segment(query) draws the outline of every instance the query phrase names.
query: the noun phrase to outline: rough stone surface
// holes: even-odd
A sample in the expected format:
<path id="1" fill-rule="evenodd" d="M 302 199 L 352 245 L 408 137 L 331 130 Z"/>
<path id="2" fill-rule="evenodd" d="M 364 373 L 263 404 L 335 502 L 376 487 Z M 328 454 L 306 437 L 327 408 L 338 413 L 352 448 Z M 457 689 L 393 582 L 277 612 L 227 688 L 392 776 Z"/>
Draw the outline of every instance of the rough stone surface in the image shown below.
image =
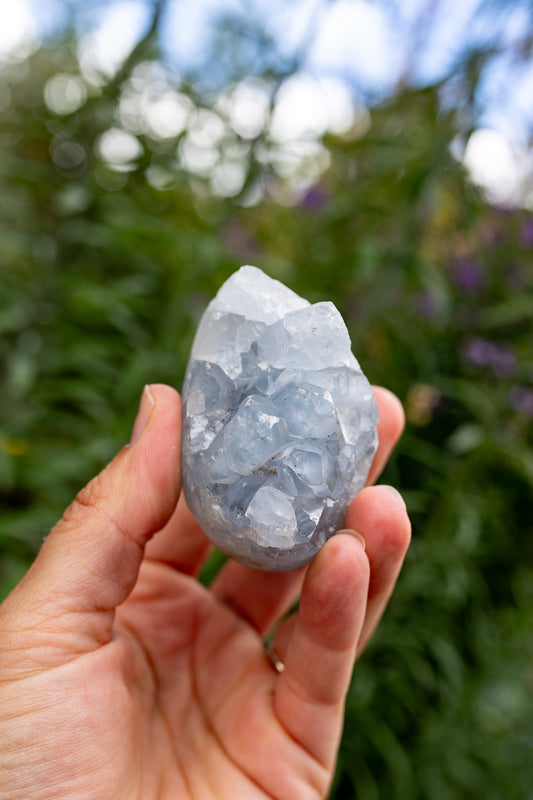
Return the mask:
<path id="1" fill-rule="evenodd" d="M 292 570 L 309 562 L 329 537 L 343 525 L 348 504 L 364 485 L 377 443 L 377 409 L 373 392 L 351 351 L 350 337 L 339 313 L 331 301 L 311 304 L 255 267 L 244 266 L 229 278 L 205 311 L 194 342 L 184 383 L 183 484 L 188 505 L 206 534 L 222 552 L 252 567 L 273 570 Z"/>

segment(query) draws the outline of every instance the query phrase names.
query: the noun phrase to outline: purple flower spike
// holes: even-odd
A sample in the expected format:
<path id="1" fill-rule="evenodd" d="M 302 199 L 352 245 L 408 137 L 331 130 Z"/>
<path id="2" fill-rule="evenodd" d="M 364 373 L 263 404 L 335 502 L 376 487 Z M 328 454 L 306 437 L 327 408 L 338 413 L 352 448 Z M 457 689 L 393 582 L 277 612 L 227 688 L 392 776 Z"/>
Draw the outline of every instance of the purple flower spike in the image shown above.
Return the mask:
<path id="1" fill-rule="evenodd" d="M 521 235 L 521 239 L 523 244 L 528 247 L 533 247 L 533 217 L 530 217 L 524 224 L 522 228 Z"/>
<path id="2" fill-rule="evenodd" d="M 455 284 L 459 287 L 473 293 L 479 291 L 484 287 L 485 281 L 485 276 L 483 266 L 478 262 L 469 258 L 464 258 L 457 261 L 453 264 L 453 276 Z"/>
<path id="3" fill-rule="evenodd" d="M 489 365 L 493 346 L 493 343 L 481 338 L 474 338 L 467 343 L 464 349 L 464 357 L 466 361 L 476 366 L 482 366 L 484 367 Z"/>
<path id="4" fill-rule="evenodd" d="M 325 189 L 319 186 L 315 185 L 308 190 L 303 196 L 299 203 L 301 207 L 313 212 L 322 211 L 331 199 L 330 193 Z"/>
<path id="5" fill-rule="evenodd" d="M 511 407 L 514 410 L 527 416 L 533 419 L 533 389 L 528 387 L 520 386 L 514 386 L 509 393 L 509 400 Z"/>
<path id="6" fill-rule="evenodd" d="M 475 366 L 484 367 L 488 368 L 493 372 L 495 376 L 502 379 L 509 378 L 514 374 L 516 367 L 516 356 L 508 342 L 495 343 L 485 339 L 478 337 L 469 341 L 464 348 L 463 355 L 466 361 Z"/>
<path id="7" fill-rule="evenodd" d="M 500 378 L 509 378 L 514 374 L 516 366 L 516 356 L 509 345 L 503 345 L 501 346 L 495 346 L 495 349 L 492 355 L 491 363 L 489 365 L 496 376 Z"/>

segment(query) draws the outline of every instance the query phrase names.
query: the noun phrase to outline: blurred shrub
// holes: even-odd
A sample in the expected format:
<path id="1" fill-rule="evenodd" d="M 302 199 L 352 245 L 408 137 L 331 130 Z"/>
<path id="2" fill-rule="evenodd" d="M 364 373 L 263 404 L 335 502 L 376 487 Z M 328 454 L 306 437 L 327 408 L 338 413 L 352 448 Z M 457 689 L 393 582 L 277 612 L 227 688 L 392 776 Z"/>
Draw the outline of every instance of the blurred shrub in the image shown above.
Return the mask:
<path id="1" fill-rule="evenodd" d="M 465 112 L 443 111 L 440 86 L 401 89 L 342 135 L 327 134 L 289 169 L 291 157 L 269 133 L 268 114 L 256 130 L 241 130 L 219 94 L 207 96 L 189 81 L 176 86 L 145 41 L 116 76 L 96 86 L 85 79 L 75 56 L 75 37 L 71 33 L 28 59 L 3 66 L 0 168 L 4 200 L 0 221 L 0 512 L 0 591 L 4 595 L 23 573 L 47 531 L 75 493 L 127 439 L 141 388 L 148 381 L 165 381 L 179 387 L 197 320 L 219 285 L 240 263 L 255 263 L 312 300 L 333 299 L 346 318 L 359 359 L 372 380 L 387 385 L 405 401 L 408 429 L 384 477 L 404 491 L 414 523 L 414 540 L 395 598 L 373 642 L 359 663 L 348 701 L 348 713 L 333 798 L 526 798 L 533 784 L 532 672 L 533 591 L 532 482 L 533 369 L 531 355 L 533 221 L 528 212 L 491 208 L 473 187 L 451 149 L 459 133 L 465 135 Z M 264 82 L 272 106 L 281 78 L 270 67 Z"/>

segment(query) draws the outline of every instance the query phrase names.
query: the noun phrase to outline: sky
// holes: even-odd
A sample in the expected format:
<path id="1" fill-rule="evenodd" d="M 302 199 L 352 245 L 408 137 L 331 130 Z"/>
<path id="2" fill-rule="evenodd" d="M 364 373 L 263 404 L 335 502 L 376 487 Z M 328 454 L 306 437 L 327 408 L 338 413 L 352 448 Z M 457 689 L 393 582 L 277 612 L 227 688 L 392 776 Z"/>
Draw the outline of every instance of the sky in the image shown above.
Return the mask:
<path id="1" fill-rule="evenodd" d="M 407 73 L 421 84 L 437 79 L 450 70 L 466 39 L 483 42 L 493 32 L 487 28 L 487 17 L 475 16 L 482 0 L 407 0 L 394 4 L 381 4 L 368 0 L 337 0 L 325 3 L 320 0 L 248 0 L 247 11 L 265 20 L 282 54 L 291 55 L 306 41 L 305 73 L 291 80 L 280 96 L 274 122 L 279 138 L 319 135 L 327 128 L 340 130 L 350 122 L 353 98 L 362 106 L 368 98 L 388 95 L 401 75 Z M 491 199 L 504 202 L 518 193 L 527 162 L 532 169 L 528 147 L 533 131 L 533 62 L 520 67 L 503 57 L 494 61 L 481 92 L 483 111 L 479 126 L 466 147 L 465 160 L 474 178 L 484 186 Z M 112 0 L 77 6 L 91 12 L 83 21 L 88 30 L 82 41 L 80 58 L 89 74 L 92 67 L 111 73 L 146 29 L 150 4 L 142 0 Z M 178 70 L 200 63 L 213 29 L 213 18 L 223 11 L 242 11 L 244 0 L 170 0 L 163 26 L 163 44 Z M 60 0 L 17 0 L 3 6 L 0 30 L 0 54 L 19 49 L 22 56 L 38 44 L 42 36 L 61 24 L 64 7 Z M 490 18 L 491 25 L 498 24 L 504 42 L 523 35 L 529 23 L 520 5 L 497 18 Z"/>

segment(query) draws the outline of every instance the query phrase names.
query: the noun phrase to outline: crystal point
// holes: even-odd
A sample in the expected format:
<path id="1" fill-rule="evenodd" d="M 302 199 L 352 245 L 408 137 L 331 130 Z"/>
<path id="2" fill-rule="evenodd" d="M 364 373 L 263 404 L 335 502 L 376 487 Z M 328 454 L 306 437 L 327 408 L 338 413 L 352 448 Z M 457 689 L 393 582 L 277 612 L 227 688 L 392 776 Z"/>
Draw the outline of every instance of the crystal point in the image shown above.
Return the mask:
<path id="1" fill-rule="evenodd" d="M 351 350 L 350 337 L 341 316 L 331 302 L 310 303 L 254 267 L 244 266 L 227 280 L 205 311 L 196 334 L 184 383 L 183 486 L 188 505 L 209 538 L 222 552 L 252 567 L 274 570 L 293 570 L 309 562 L 329 537 L 342 526 L 349 501 L 363 488 L 377 444 L 377 406 L 370 386 Z"/>

